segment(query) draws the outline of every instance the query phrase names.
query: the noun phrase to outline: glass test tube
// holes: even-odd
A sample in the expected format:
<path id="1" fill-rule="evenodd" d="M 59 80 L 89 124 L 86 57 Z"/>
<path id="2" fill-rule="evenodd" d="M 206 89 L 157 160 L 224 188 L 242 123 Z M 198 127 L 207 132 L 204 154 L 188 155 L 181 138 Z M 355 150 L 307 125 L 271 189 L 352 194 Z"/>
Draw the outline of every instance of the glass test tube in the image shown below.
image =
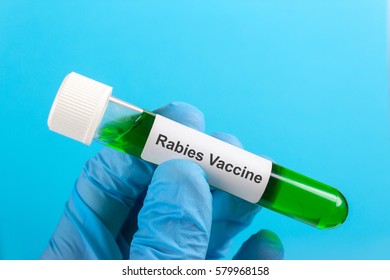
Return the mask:
<path id="1" fill-rule="evenodd" d="M 84 143 L 89 144 L 94 140 L 120 151 L 130 154 L 156 164 L 175 158 L 192 160 L 203 167 L 209 179 L 210 184 L 249 201 L 321 229 L 329 229 L 341 225 L 345 220 L 348 214 L 348 205 L 343 195 L 335 188 L 288 169 L 207 135 L 111 96 L 112 88 L 75 73 L 70 73 L 62 84 L 52 108 L 49 118 L 49 125 L 50 129 Z"/>

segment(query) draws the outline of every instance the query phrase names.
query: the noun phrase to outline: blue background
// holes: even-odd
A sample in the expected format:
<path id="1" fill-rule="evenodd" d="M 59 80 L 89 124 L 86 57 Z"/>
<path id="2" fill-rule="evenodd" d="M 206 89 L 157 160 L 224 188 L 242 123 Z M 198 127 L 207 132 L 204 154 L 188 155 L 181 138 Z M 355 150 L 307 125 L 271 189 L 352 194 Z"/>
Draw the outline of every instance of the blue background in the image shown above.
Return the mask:
<path id="1" fill-rule="evenodd" d="M 265 209 L 260 214 L 251 228 L 239 235 L 231 253 L 253 232 L 261 228 L 273 229 L 283 241 L 286 259 L 390 259 L 390 143 L 386 1 L 375 0 L 315 1 L 311 0 L 213 1 L 41 1 L 1 0 L 0 5 L 0 119 L 1 123 L 0 232 L 0 259 L 34 259 L 39 257 L 56 225 L 84 162 L 101 148 L 98 143 L 88 147 L 49 131 L 46 123 L 51 104 L 61 81 L 68 72 L 75 71 L 115 87 L 114 95 L 149 110 L 175 100 L 192 103 L 205 113 L 208 132 L 223 131 L 235 134 L 249 151 L 270 157 L 280 164 L 339 188 L 347 197 L 350 207 L 349 217 L 343 226 L 333 230 L 322 231 Z"/>

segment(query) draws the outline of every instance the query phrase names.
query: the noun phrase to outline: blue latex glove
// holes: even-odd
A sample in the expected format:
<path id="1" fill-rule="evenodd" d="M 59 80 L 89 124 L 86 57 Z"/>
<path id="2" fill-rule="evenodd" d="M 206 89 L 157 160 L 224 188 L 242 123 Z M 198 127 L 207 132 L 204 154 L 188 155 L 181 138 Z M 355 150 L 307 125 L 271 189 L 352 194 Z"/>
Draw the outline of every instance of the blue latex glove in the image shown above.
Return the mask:
<path id="1" fill-rule="evenodd" d="M 216 189 L 210 189 L 203 171 L 197 164 L 183 160 L 171 160 L 156 166 L 134 157 L 108 148 L 103 148 L 97 155 L 86 163 L 71 195 L 59 224 L 41 258 L 46 259 L 224 259 L 234 236 L 250 224 L 260 207 Z M 246 241 L 236 255 L 234 259 L 279 259 L 283 257 L 283 248 L 278 237 L 270 231 L 261 230 Z M 204 121 L 202 112 L 187 104 L 181 103 L 171 103 L 155 112 L 204 132 Z M 219 133 L 212 136 L 241 147 L 238 140 L 231 135 Z"/>

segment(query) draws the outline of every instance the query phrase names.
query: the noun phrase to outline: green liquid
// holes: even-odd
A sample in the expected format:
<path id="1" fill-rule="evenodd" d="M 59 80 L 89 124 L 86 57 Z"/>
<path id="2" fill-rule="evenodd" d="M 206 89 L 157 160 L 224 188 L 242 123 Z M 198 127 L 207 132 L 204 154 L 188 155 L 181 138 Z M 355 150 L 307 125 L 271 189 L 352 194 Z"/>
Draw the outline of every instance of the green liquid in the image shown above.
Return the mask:
<path id="1" fill-rule="evenodd" d="M 258 204 L 277 212 L 321 229 L 327 229 L 336 227 L 344 222 L 348 213 L 348 208 L 346 200 L 340 192 L 334 188 L 293 171 L 273 163 L 271 176 L 265 191 Z M 154 121 L 156 115 L 146 111 L 140 114 L 133 115 L 105 124 L 99 131 L 99 139 L 106 145 L 118 150 L 135 156 L 140 158 Z"/>
<path id="2" fill-rule="evenodd" d="M 153 113 L 144 111 L 143 113 L 137 114 L 122 118 L 106 124 L 100 129 L 98 136 L 100 141 L 104 142 L 104 144 L 115 149 L 135 156 L 141 158 L 141 155 L 154 122 L 155 116 Z"/>
<path id="3" fill-rule="evenodd" d="M 271 176 L 268 183 L 265 191 L 258 204 L 270 209 L 321 229 L 328 229 L 336 227 L 340 225 L 346 220 L 348 213 L 348 205 L 343 195 L 336 189 L 332 187 L 288 169 L 273 163 Z"/>

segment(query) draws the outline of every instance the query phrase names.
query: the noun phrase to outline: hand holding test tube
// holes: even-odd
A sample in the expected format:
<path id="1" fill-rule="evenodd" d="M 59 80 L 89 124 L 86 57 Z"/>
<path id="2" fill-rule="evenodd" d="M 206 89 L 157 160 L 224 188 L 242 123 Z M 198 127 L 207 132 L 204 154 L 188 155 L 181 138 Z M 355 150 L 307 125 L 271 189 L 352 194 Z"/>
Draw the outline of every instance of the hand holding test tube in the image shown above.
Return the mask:
<path id="1" fill-rule="evenodd" d="M 133 217 L 144 217 L 153 212 L 155 208 L 147 208 L 148 197 L 144 192 L 154 189 L 161 193 L 158 197 L 152 195 L 152 202 L 157 203 L 164 193 L 169 197 L 169 191 L 164 192 L 160 182 L 162 172 L 157 171 L 169 167 L 174 168 L 179 180 L 167 182 L 177 187 L 192 185 L 200 191 L 209 185 L 221 189 L 212 191 L 213 199 L 219 206 L 224 203 L 215 197 L 225 197 L 226 208 L 238 209 L 236 203 L 247 206 L 238 208 L 244 210 L 237 216 L 244 227 L 253 217 L 253 209 L 258 209 L 257 204 L 321 229 L 335 228 L 345 221 L 348 213 L 347 203 L 343 195 L 334 188 L 278 165 L 266 159 L 248 152 L 240 148 L 198 131 L 203 129 L 194 124 L 194 119 L 184 122 L 181 116 L 186 116 L 185 112 L 181 112 L 180 117 L 169 113 L 150 112 L 111 96 L 113 88 L 72 72 L 64 79 L 51 110 L 48 123 L 49 129 L 89 145 L 93 139 L 124 153 L 119 158 L 131 157 L 128 169 L 136 162 L 142 162 L 143 171 L 147 170 L 149 181 L 144 179 L 141 190 L 131 188 L 131 199 L 123 204 L 101 203 L 102 195 L 90 190 L 104 188 L 107 182 L 117 188 L 116 183 L 123 180 L 120 176 L 116 176 L 117 168 L 115 163 L 111 164 L 110 156 L 104 157 L 98 155 L 96 161 L 104 167 L 97 180 L 89 173 L 96 174 L 93 167 L 89 169 L 87 164 L 78 182 L 85 182 L 76 185 L 76 189 L 67 206 L 65 214 L 44 256 L 64 256 L 63 251 L 57 252 L 55 248 L 66 247 L 70 253 L 66 256 L 82 256 L 72 253 L 73 247 L 68 245 L 77 239 L 63 237 L 63 232 L 82 233 L 78 240 L 86 240 L 84 233 L 91 239 L 91 244 L 96 244 L 94 234 L 75 221 L 82 218 L 84 222 L 87 209 L 93 210 L 88 216 L 99 229 L 101 234 L 106 226 L 111 237 L 100 238 L 118 240 L 126 245 L 116 247 L 115 257 L 105 255 L 103 249 L 91 250 L 91 258 L 125 258 L 130 240 L 134 237 L 132 249 L 137 248 L 137 242 L 147 236 L 151 237 L 155 231 L 149 230 L 153 225 L 139 223 L 140 227 L 137 232 Z M 209 232 L 212 222 L 202 214 L 188 211 L 203 222 L 192 221 L 191 225 L 198 225 L 205 237 L 200 248 L 213 248 L 213 244 L 223 240 L 213 253 L 205 252 L 201 258 L 221 258 L 231 237 L 243 228 L 232 225 L 227 232 L 232 231 L 223 238 L 214 238 Z M 248 240 L 256 244 L 274 244 L 261 252 L 274 252 L 264 258 L 280 258 L 282 250 L 278 237 L 266 231 L 260 231 L 261 238 Z M 202 205 L 204 212 L 214 217 L 219 215 L 209 213 L 210 197 L 204 194 L 200 196 L 195 195 L 188 198 L 199 197 L 203 199 L 191 200 L 197 206 Z M 184 160 L 179 164 L 193 170 L 185 175 L 170 160 Z M 144 258 L 161 258 L 165 253 L 154 255 L 157 250 L 151 249 L 152 254 Z M 133 185 L 142 175 L 126 179 Z M 238 257 L 251 258 L 243 250 L 239 250 Z M 111 190 L 102 196 L 119 198 Z M 180 194 L 192 194 L 189 190 L 183 187 Z M 224 216 L 220 220 L 236 220 Z M 262 254 L 255 253 L 255 258 L 261 258 Z M 196 258 L 189 251 L 188 258 Z M 125 236 L 121 235 L 124 226 L 126 230 Z M 171 202 L 167 204 L 181 208 L 176 204 Z M 155 164 L 160 165 L 153 174 Z M 101 175 L 105 184 L 100 184 Z M 192 177 L 192 173 L 199 173 L 196 177 Z M 158 173 L 158 180 L 152 181 Z M 157 212 L 166 218 L 164 212 Z M 62 242 L 64 246 L 59 246 L 57 242 Z M 235 199 L 234 205 L 228 203 Z M 184 200 L 181 206 L 187 206 Z M 93 187 L 83 188 L 89 184 Z M 111 174 L 110 168 L 116 171 Z M 163 220 L 170 224 L 170 220 Z"/>

